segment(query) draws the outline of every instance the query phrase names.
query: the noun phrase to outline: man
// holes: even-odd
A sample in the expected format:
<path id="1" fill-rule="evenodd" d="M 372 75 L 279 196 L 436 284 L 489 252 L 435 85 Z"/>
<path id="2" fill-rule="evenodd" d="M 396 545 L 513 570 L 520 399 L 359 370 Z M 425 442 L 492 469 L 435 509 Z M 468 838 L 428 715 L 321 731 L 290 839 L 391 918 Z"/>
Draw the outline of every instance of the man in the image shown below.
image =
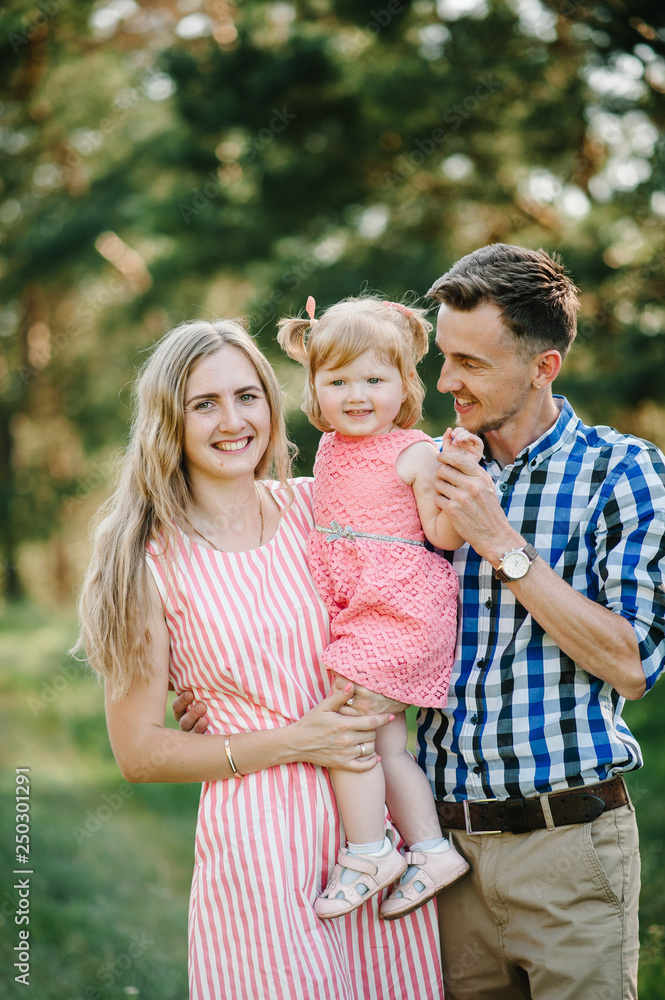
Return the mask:
<path id="1" fill-rule="evenodd" d="M 446 710 L 420 713 L 419 760 L 432 780 L 442 825 L 471 864 L 471 874 L 438 897 L 446 1000 L 626 1000 L 637 996 L 639 857 L 635 817 L 620 774 L 641 766 L 640 749 L 619 715 L 625 699 L 638 699 L 657 680 L 665 653 L 665 465 L 656 447 L 605 427 L 584 427 L 565 400 L 550 391 L 576 331 L 577 293 L 560 264 L 545 253 L 497 243 L 470 254 L 434 283 L 429 293 L 440 303 L 436 341 L 444 357 L 438 390 L 454 395 L 458 424 L 484 437 L 487 455 L 481 467 L 450 446 L 441 453 L 437 487 L 441 504 L 468 545 L 449 556 L 462 581 L 458 652 Z"/>

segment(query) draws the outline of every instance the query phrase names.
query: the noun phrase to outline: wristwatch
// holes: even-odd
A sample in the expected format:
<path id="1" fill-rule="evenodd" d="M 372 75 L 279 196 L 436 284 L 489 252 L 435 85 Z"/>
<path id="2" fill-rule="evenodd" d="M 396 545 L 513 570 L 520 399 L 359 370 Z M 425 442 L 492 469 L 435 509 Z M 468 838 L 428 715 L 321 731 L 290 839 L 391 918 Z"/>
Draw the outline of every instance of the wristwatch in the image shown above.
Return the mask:
<path id="1" fill-rule="evenodd" d="M 532 563 L 538 554 L 534 546 L 527 542 L 522 548 L 504 553 L 495 574 L 495 578 L 503 582 L 512 582 L 523 578 L 527 573 Z"/>

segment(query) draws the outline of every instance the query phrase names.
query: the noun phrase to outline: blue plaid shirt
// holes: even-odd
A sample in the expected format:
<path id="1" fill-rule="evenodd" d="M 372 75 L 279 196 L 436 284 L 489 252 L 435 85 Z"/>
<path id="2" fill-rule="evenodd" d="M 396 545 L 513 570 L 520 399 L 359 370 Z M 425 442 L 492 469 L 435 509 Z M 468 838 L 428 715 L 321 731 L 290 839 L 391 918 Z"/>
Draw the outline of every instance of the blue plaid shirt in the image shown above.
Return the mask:
<path id="1" fill-rule="evenodd" d="M 419 713 L 418 760 L 427 773 L 437 799 L 498 798 L 537 794 L 595 782 L 642 766 L 640 747 L 621 717 L 624 700 L 610 684 L 588 674 L 560 649 L 514 597 L 509 587 L 495 579 L 493 567 L 467 544 L 448 556 L 460 578 L 460 609 L 457 653 L 446 710 L 424 709 Z M 564 398 L 555 397 L 562 410 L 556 423 L 503 469 L 489 459 L 485 464 L 509 521 L 563 579 L 577 591 L 628 619 L 635 631 L 648 688 L 653 685 L 665 662 L 665 459 L 655 446 L 605 426 L 585 427 Z"/>

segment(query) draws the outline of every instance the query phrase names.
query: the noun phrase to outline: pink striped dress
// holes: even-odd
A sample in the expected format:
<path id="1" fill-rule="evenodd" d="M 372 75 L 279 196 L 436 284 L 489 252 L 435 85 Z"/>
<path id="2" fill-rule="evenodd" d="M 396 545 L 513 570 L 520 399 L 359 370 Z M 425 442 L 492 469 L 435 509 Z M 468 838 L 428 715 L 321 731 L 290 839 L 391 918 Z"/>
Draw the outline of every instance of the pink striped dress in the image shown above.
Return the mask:
<path id="1" fill-rule="evenodd" d="M 200 1000 L 440 1000 L 442 993 L 435 903 L 431 903 L 396 922 L 377 919 L 382 893 L 345 918 L 321 922 L 311 906 L 330 876 L 343 833 L 328 771 L 305 763 L 271 767 L 244 777 L 203 783 L 199 808 L 189 925 L 190 997 Z M 161 546 L 153 542 L 148 549 L 148 563 L 162 596 L 171 642 L 171 675 L 175 689 L 190 688 L 208 703 L 211 733 L 267 729 L 292 723 L 326 697 L 330 682 L 319 658 L 329 641 L 327 614 L 308 569 L 305 544 L 313 525 L 311 480 L 294 480 L 295 502 L 282 518 L 274 538 L 252 552 L 222 553 L 200 545 L 180 534 L 177 547 L 160 556 Z M 271 482 L 277 503 L 286 507 L 287 494 Z"/>

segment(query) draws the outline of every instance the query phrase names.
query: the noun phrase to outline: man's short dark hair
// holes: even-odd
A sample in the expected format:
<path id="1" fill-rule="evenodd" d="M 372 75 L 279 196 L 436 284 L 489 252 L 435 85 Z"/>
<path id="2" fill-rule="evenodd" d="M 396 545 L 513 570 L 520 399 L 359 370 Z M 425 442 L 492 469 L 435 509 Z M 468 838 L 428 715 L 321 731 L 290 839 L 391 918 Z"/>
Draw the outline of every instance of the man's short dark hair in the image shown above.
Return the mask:
<path id="1" fill-rule="evenodd" d="M 565 357 L 577 333 L 578 290 L 565 272 L 560 257 L 555 254 L 551 256 L 542 249 L 534 250 L 512 245 L 498 243 L 483 247 L 462 258 L 432 285 L 427 295 L 454 309 L 467 312 L 487 302 L 499 307 L 505 327 L 517 338 L 521 352 L 531 355 L 549 349 L 556 349 Z"/>

